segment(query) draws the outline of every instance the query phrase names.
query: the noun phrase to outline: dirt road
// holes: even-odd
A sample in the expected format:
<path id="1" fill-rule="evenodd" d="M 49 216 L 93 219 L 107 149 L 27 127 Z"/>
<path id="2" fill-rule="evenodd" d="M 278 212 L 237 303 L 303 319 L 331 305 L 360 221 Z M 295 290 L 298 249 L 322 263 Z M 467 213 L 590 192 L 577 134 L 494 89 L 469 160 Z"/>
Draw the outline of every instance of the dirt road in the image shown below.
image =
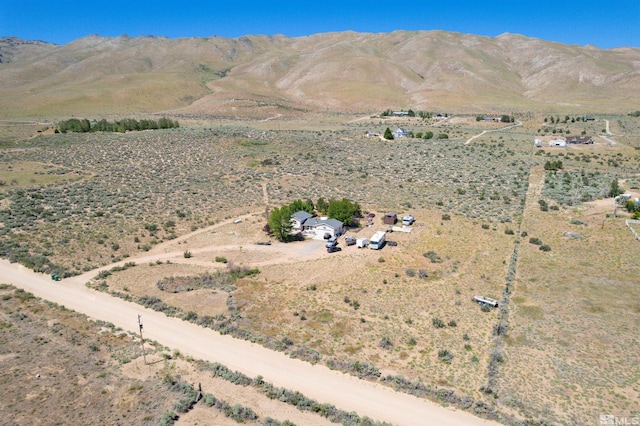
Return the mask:
<path id="1" fill-rule="evenodd" d="M 361 416 L 402 425 L 485 425 L 494 423 L 479 419 L 468 413 L 445 408 L 428 401 L 395 391 L 382 385 L 361 380 L 324 367 L 289 358 L 285 355 L 246 341 L 236 339 L 165 315 L 87 288 L 85 275 L 54 282 L 47 276 L 35 273 L 19 265 L 0 259 L 0 282 L 12 284 L 44 299 L 52 301 L 93 318 L 110 322 L 126 331 L 138 332 L 137 316 L 141 313 L 146 337 L 192 357 L 214 362 L 219 362 L 234 370 L 238 370 L 251 377 L 261 375 L 274 385 L 296 390 L 321 402 L 330 403 L 341 409 L 356 412 Z"/>

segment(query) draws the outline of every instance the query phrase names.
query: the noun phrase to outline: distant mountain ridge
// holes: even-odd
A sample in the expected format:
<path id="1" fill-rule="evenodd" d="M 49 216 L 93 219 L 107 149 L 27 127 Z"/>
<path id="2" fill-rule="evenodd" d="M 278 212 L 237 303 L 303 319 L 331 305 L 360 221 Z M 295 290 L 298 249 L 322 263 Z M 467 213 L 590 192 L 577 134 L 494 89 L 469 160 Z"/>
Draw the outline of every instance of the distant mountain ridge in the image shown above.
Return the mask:
<path id="1" fill-rule="evenodd" d="M 355 112 L 368 113 L 384 109 L 454 110 L 462 112 L 520 111 L 525 110 L 604 112 L 624 112 L 640 109 L 640 48 L 601 49 L 591 46 L 566 45 L 512 34 L 503 34 L 494 38 L 441 31 L 396 31 L 391 33 L 338 32 L 291 38 L 283 36 L 246 36 L 233 39 L 221 37 L 169 39 L 164 37 L 110 37 L 88 36 L 63 45 L 9 38 L 0 38 L 0 96 L 4 101 L 0 107 L 0 117 L 79 116 L 167 112 L 188 116 L 263 117 L 318 111 Z"/>

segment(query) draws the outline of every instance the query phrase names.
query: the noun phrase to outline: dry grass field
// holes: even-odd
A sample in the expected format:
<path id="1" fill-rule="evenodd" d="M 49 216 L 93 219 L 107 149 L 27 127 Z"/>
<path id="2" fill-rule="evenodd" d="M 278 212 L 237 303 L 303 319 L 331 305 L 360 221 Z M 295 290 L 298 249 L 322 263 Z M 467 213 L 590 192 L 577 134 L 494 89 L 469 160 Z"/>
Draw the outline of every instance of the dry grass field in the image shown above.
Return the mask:
<path id="1" fill-rule="evenodd" d="M 50 425 L 75 424 L 125 424 L 148 425 L 163 424 L 167 412 L 181 413 L 179 424 L 202 424 L 231 425 L 238 424 L 238 418 L 225 415 L 225 411 L 207 406 L 203 400 L 185 415 L 176 408 L 186 396 L 170 383 L 201 386 L 203 394 L 210 394 L 231 406 L 240 406 L 251 409 L 258 418 L 253 423 L 276 419 L 302 425 L 328 425 L 333 423 L 317 414 L 301 411 L 289 404 L 269 398 L 253 386 L 236 384 L 207 370 L 207 366 L 152 342 L 145 342 L 146 364 L 141 354 L 140 341 L 137 337 L 118 330 L 108 323 L 96 322 L 57 305 L 35 298 L 30 294 L 6 285 L 1 285 L 2 309 L 0 313 L 1 369 L 0 376 L 3 420 L 6 424 L 19 425 L 44 424 Z"/>
<path id="2" fill-rule="evenodd" d="M 542 416 L 555 423 L 572 424 L 594 424 L 601 414 L 631 415 L 640 412 L 640 371 L 638 367 L 638 332 L 640 328 L 640 287 L 638 243 L 624 225 L 624 216 L 612 218 L 613 202 L 594 202 L 547 212 L 541 212 L 538 203 L 544 175 L 539 167 L 532 172 L 531 190 L 525 211 L 522 229 L 552 247 L 550 252 L 539 251 L 539 246 L 524 241 L 519 252 L 518 269 L 513 295 L 510 331 L 506 341 L 506 361 L 500 375 L 500 397 L 505 404 L 529 416 Z M 583 221 L 584 225 L 571 224 L 571 219 Z M 579 237 L 566 236 L 567 231 L 577 233 Z"/>
<path id="3" fill-rule="evenodd" d="M 389 375 L 425 385 L 442 404 L 452 404 L 443 391 L 452 390 L 460 399 L 485 403 L 507 424 L 526 419 L 554 424 L 590 424 L 602 413 L 630 415 L 639 411 L 637 339 L 640 324 L 638 243 L 624 224 L 625 211 L 613 218 L 611 200 L 597 200 L 604 186 L 617 177 L 626 188 L 640 180 L 640 127 L 635 117 L 607 116 L 615 145 L 597 136 L 595 145 L 534 149 L 533 138 L 554 136 L 552 128 L 543 129 L 544 115 L 526 114 L 516 118 L 523 124 L 503 131 L 504 123 L 477 122 L 474 115 L 446 119 L 391 119 L 380 117 L 340 117 L 330 126 L 331 117 L 314 123 L 271 120 L 238 124 L 211 122 L 172 130 L 117 134 L 44 134 L 0 151 L 0 208 L 0 242 L 3 255 L 39 270 L 75 274 L 120 261 L 133 261 L 135 266 L 99 276 L 89 285 L 134 300 L 156 298 L 178 310 L 176 315 L 190 319 L 210 317 L 233 333 L 297 357 L 334 366 L 370 380 L 385 380 L 398 387 Z M 328 254 L 320 242 L 255 244 L 269 239 L 262 231 L 265 207 L 280 206 L 297 198 L 314 200 L 349 197 L 376 214 L 373 227 L 352 228 L 347 234 L 367 237 L 386 226 L 380 222 L 384 212 L 411 213 L 418 219 L 411 233 L 391 232 L 386 237 L 399 244 L 379 251 L 342 246 L 342 252 Z M 201 274 L 223 274 L 232 267 L 258 268 L 259 272 L 226 284 L 172 292 L 157 285 L 172 277 L 179 281 Z M 414 133 L 432 131 L 437 138 L 382 140 L 363 136 L 369 131 L 383 133 L 385 128 L 403 127 Z M 600 135 L 605 123 L 600 116 L 596 122 L 559 122 L 555 131 Z M 501 307 L 484 312 L 471 298 L 481 294 L 501 301 Z M 258 397 L 238 390 L 229 397 L 254 408 L 263 406 Z M 567 193 L 559 182 L 582 174 L 584 188 Z M 180 418 L 187 424 L 205 422 L 200 406 Z M 563 170 L 552 178 L 542 169 L 548 161 L 563 161 Z M 552 248 L 546 252 L 528 241 L 534 236 Z M 309 419 L 287 414 L 295 424 L 311 424 Z M 596 201 L 580 202 L 585 190 L 595 194 Z M 541 212 L 539 200 L 544 198 L 552 208 Z M 189 364 L 175 366 L 189 378 Z M 578 232 L 582 238 L 567 238 L 563 232 Z M 502 356 L 494 370 L 492 366 L 498 348 Z M 507 328 L 496 336 L 496 327 L 504 322 Z"/>

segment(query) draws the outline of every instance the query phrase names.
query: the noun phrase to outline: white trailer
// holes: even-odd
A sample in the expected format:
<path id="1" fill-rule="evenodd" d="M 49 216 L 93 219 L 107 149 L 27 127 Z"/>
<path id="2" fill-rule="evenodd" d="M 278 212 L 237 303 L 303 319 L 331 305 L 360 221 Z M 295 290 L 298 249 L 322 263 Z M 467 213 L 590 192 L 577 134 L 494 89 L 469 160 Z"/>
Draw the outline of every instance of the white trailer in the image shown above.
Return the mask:
<path id="1" fill-rule="evenodd" d="M 368 244 L 368 239 L 366 238 L 358 238 L 356 241 L 356 247 L 359 248 L 365 248 Z"/>
<path id="2" fill-rule="evenodd" d="M 498 307 L 498 301 L 489 297 L 481 296 L 475 295 L 477 296 L 474 296 L 473 300 L 481 305 L 481 306 L 488 305 L 492 307 Z"/>
<path id="3" fill-rule="evenodd" d="M 369 248 L 375 250 L 381 249 L 384 245 L 386 240 L 386 232 L 384 231 L 377 231 L 371 238 L 369 242 Z"/>

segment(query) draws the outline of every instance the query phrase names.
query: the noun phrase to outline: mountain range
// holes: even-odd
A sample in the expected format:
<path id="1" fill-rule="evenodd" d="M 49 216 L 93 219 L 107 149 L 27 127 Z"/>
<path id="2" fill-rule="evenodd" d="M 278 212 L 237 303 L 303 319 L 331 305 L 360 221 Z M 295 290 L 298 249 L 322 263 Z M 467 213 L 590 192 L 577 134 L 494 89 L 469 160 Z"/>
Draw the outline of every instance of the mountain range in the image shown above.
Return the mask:
<path id="1" fill-rule="evenodd" d="M 566 45 L 507 33 L 494 38 L 441 31 L 396 31 L 391 33 L 362 33 L 350 32 L 322 33 L 304 37 L 262 36 L 191 38 L 87 36 L 64 45 L 7 37 L 0 40 L 0 118 L 126 115 L 165 112 L 180 116 L 209 117 L 265 118 L 279 114 L 285 116 L 311 112 L 372 113 L 393 109 L 479 113 L 530 111 L 602 112 L 623 113 L 640 109 L 640 48 L 601 49 L 591 46 Z"/>

